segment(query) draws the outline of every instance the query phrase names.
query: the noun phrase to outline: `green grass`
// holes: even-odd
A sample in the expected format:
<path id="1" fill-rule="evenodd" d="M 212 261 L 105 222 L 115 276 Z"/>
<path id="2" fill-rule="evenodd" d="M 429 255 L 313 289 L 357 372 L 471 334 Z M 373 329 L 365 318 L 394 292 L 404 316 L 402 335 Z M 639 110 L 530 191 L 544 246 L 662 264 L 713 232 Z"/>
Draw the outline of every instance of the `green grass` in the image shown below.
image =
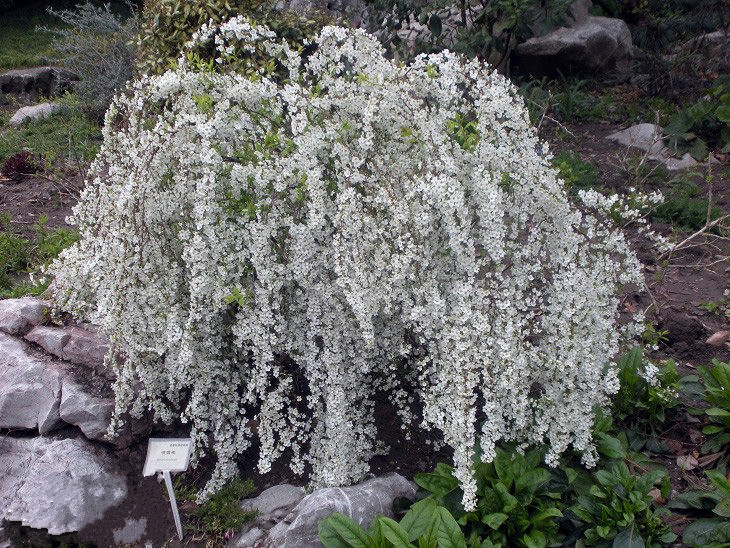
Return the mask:
<path id="1" fill-rule="evenodd" d="M 101 129 L 97 123 L 73 106 L 67 106 L 64 110 L 41 120 L 30 121 L 17 128 L 0 129 L 0 165 L 13 155 L 25 149 L 29 150 L 34 156 L 41 158 L 46 167 L 51 166 L 59 161 L 88 162 L 95 156 L 101 143 Z"/>
<path id="2" fill-rule="evenodd" d="M 38 30 L 37 26 L 60 27 L 60 21 L 45 11 L 47 2 L 29 2 L 8 13 L 0 16 L 0 69 L 9 69 L 44 65 L 53 63 L 55 59 L 55 53 L 52 47 L 52 35 Z M 73 5 L 72 1 L 68 2 L 69 6 Z"/>
<path id="3" fill-rule="evenodd" d="M 699 197 L 699 187 L 692 183 L 686 182 L 682 184 L 675 184 L 673 189 L 665 195 L 665 201 L 658 206 L 652 217 L 656 220 L 667 222 L 684 231 L 696 231 L 705 226 L 707 220 L 708 206 L 707 199 Z M 710 211 L 710 219 L 714 220 L 723 215 L 723 211 L 717 207 L 712 207 Z"/>
<path id="4" fill-rule="evenodd" d="M 24 238 L 13 233 L 10 224 L 10 217 L 4 213 L 0 218 L 0 298 L 15 298 L 27 295 L 38 295 L 47 289 L 50 280 L 38 281 L 29 281 L 21 277 L 23 273 L 39 273 L 42 267 L 48 266 L 59 254 L 62 250 L 70 246 L 78 240 L 78 234 L 74 229 L 64 228 L 49 229 L 46 227 L 47 219 L 42 215 L 36 226 L 36 234 L 34 239 Z"/>
<path id="5" fill-rule="evenodd" d="M 556 155 L 553 160 L 553 165 L 558 171 L 565 184 L 565 188 L 572 193 L 594 187 L 598 181 L 598 175 L 595 166 L 589 162 L 583 161 L 581 157 L 577 152 L 565 151 Z"/>
<path id="6" fill-rule="evenodd" d="M 254 519 L 257 514 L 257 510 L 245 511 L 240 508 L 240 501 L 255 491 L 255 486 L 251 480 L 234 479 L 204 503 L 193 510 L 186 520 L 185 529 L 196 535 L 201 535 L 223 539 L 226 532 L 240 528 L 243 524 Z M 177 476 L 173 481 L 173 486 L 178 503 L 195 501 L 197 490 L 194 486 L 185 483 L 184 476 Z"/>

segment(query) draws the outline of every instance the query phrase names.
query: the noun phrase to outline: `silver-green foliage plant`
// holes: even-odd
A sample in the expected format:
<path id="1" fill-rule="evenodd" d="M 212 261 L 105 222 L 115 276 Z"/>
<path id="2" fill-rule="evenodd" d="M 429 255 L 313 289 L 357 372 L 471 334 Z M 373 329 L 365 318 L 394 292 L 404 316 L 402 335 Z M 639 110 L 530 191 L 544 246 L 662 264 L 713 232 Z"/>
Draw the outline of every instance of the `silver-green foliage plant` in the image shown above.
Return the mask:
<path id="1" fill-rule="evenodd" d="M 370 457 L 383 450 L 374 421 L 375 393 L 386 391 L 405 424 L 438 430 L 454 451 L 454 477 L 462 484 L 465 508 L 475 507 L 474 448 L 479 442 L 484 463 L 493 460 L 498 441 L 549 445 L 545 460 L 552 465 L 571 445 L 592 465 L 597 457 L 591 437 L 594 409 L 619 388 L 612 360 L 619 350 L 619 285 L 642 282 L 639 265 L 620 232 L 599 218 L 574 209 L 514 87 L 487 66 L 448 52 L 419 57 L 407 67 L 388 60 L 377 40 L 363 32 L 326 26 L 316 39 L 317 50 L 304 58 L 263 27 L 238 17 L 220 26 L 205 26 L 188 47 L 215 42 L 216 60 L 183 54 L 174 70 L 137 80 L 107 112 L 104 142 L 74 216 L 82 239 L 55 264 L 55 294 L 60 305 L 99 324 L 125 359 L 117 368 L 117 415 L 152 408 L 161 419 L 190 422 L 198 457 L 212 448 L 218 464 L 204 497 L 236 472 L 235 460 L 258 435 L 262 472 L 285 453 L 295 473 L 310 467 L 314 485 L 357 482 L 368 473 Z M 210 70 L 236 55 L 269 53 L 278 76 Z"/>
<path id="2" fill-rule="evenodd" d="M 85 108 L 95 114 L 102 115 L 110 103 L 114 95 L 133 77 L 136 46 L 134 42 L 137 28 L 137 12 L 132 4 L 128 2 L 129 16 L 125 17 L 114 13 L 109 3 L 101 6 L 87 2 L 79 5 L 75 9 L 55 10 L 50 6 L 47 11 L 61 20 L 67 26 L 45 30 L 55 35 L 53 46 L 67 68 L 79 76 L 80 81 L 75 84 L 75 89 Z"/>

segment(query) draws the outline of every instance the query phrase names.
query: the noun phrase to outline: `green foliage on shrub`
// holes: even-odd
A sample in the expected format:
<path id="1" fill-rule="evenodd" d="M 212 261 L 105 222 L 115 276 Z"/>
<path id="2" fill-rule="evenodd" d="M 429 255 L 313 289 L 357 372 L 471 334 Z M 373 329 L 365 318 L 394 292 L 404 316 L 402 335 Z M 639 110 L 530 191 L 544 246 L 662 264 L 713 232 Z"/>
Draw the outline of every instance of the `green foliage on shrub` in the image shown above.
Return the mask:
<path id="1" fill-rule="evenodd" d="M 685 545 L 692 547 L 714 547 L 727 546 L 730 541 L 730 482 L 724 474 L 716 470 L 711 470 L 704 472 L 716 490 L 694 489 L 683 492 L 676 496 L 669 502 L 668 507 L 674 510 L 689 513 L 695 520 L 684 530 L 682 539 Z"/>
<path id="2" fill-rule="evenodd" d="M 466 541 L 464 535 L 455 519 L 447 509 L 436 504 L 432 498 L 426 498 L 414 504 L 400 522 L 381 516 L 374 520 L 367 532 L 358 523 L 343 514 L 336 513 L 319 523 L 319 537 L 325 548 L 389 548 L 393 547 L 410 548 L 416 545 L 420 548 L 466 548 Z"/>
<path id="3" fill-rule="evenodd" d="M 705 160 L 710 150 L 719 150 L 723 152 L 730 152 L 730 76 L 724 76 L 717 79 L 707 95 L 688 107 L 675 114 L 669 123 L 664 129 L 668 143 L 677 153 L 682 154 L 689 152 L 696 160 Z"/>
<path id="4" fill-rule="evenodd" d="M 706 32 L 711 32 L 727 25 L 730 18 L 730 5 L 724 0 L 636 0 L 632 1 L 616 0 L 593 0 L 596 13 L 624 19 L 630 26 L 634 43 L 641 48 L 653 51 L 661 51 L 673 42 Z"/>
<path id="5" fill-rule="evenodd" d="M 328 21 L 316 15 L 306 19 L 291 12 L 275 11 L 272 3 L 265 0 L 208 0 L 201 2 L 185 2 L 181 0 L 148 0 L 144 6 L 140 23 L 138 66 L 141 72 L 159 74 L 176 62 L 184 45 L 201 26 L 212 20 L 218 24 L 237 15 L 243 15 L 265 24 L 281 38 L 286 39 L 292 46 L 302 46 L 303 39 L 314 36 Z"/>
<path id="6" fill-rule="evenodd" d="M 703 432 L 708 438 L 701 449 L 705 453 L 709 453 L 722 451 L 730 452 L 730 363 L 713 360 L 713 366 L 709 368 L 701 367 L 699 370 L 705 385 L 704 398 L 709 407 L 703 411 L 711 424 L 703 428 Z"/>
<path id="7" fill-rule="evenodd" d="M 652 498 L 648 492 L 666 477 L 666 472 L 659 470 L 651 471 L 641 476 L 632 475 L 625 463 L 615 464 L 610 470 L 598 470 L 594 476 L 597 483 L 591 486 L 588 494 L 579 496 L 575 505 L 569 511 L 589 526 L 584 533 L 586 545 L 611 545 L 615 547 L 661 546 L 673 542 L 677 537 L 662 520 L 658 511 L 654 510 Z M 664 481 L 663 490 L 667 496 L 669 489 L 668 482 Z"/>
<path id="8" fill-rule="evenodd" d="M 621 356 L 618 362 L 620 389 L 614 400 L 614 412 L 617 419 L 646 434 L 652 434 L 666 422 L 667 411 L 679 405 L 680 378 L 674 362 L 670 360 L 656 367 L 646 362 L 641 348 L 637 347 Z"/>
<path id="9" fill-rule="evenodd" d="M 685 181 L 676 181 L 672 190 L 666 194 L 664 202 L 657 206 L 651 217 L 656 221 L 661 221 L 669 223 L 682 230 L 691 231 L 699 230 L 706 225 L 708 214 L 708 200 L 700 197 L 700 189 L 696 184 Z M 724 211 L 714 205 L 710 210 L 710 222 L 722 216 Z"/>
<path id="10" fill-rule="evenodd" d="M 482 546 L 477 542 L 484 541 L 486 546 L 519 546 L 524 547 L 553 545 L 559 540 L 558 519 L 563 516 L 560 506 L 560 500 L 569 483 L 561 471 L 551 471 L 542 464 L 543 452 L 533 449 L 523 455 L 498 449 L 494 461 L 490 463 L 475 462 L 478 500 L 476 511 L 466 512 L 461 504 L 463 494 L 450 466 L 439 463 L 433 472 L 415 475 L 414 481 L 439 504 L 447 508 L 462 527 L 470 546 Z M 563 481 L 556 481 L 556 476 L 562 476 Z"/>

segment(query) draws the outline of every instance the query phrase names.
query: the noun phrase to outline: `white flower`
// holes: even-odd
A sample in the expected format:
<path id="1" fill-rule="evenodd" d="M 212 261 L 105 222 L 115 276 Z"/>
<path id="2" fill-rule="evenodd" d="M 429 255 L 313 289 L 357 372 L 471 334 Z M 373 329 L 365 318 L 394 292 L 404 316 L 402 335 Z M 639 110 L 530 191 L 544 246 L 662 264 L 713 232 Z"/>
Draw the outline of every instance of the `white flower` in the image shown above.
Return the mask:
<path id="1" fill-rule="evenodd" d="M 378 41 L 363 32 L 327 26 L 317 39 L 318 49 L 306 59 L 274 40 L 269 30 L 238 18 L 219 26 L 206 25 L 193 40 L 214 40 L 220 55 L 258 44 L 291 70 L 287 83 L 235 73 L 198 73 L 184 62 L 162 76 L 142 77 L 108 111 L 104 142 L 74 215 L 82 238 L 54 264 L 56 297 L 64 307 L 99 323 L 126 359 L 117 368 L 117 414 L 153 409 L 164 421 L 179 418 L 190 424 L 198 458 L 212 450 L 218 463 L 205 495 L 236 472 L 235 459 L 252 444 L 251 419 L 258 420 L 259 466 L 265 472 L 275 459 L 286 457 L 297 474 L 310 467 L 314 484 L 340 485 L 360 480 L 369 472 L 369 459 L 381 449 L 374 417 L 378 393 L 385 392 L 407 427 L 435 428 L 454 451 L 455 472 L 465 491 L 464 506 L 474 508 L 473 447 L 478 440 L 488 461 L 501 440 L 550 445 L 549 464 L 570 446 L 584 453 L 586 465 L 596 461 L 591 436 L 593 409 L 618 389 L 614 370 L 605 366 L 619 350 L 617 284 L 642 281 L 639 265 L 621 233 L 606 222 L 572 208 L 514 86 L 487 66 L 449 52 L 420 57 L 408 67 L 387 60 Z"/>

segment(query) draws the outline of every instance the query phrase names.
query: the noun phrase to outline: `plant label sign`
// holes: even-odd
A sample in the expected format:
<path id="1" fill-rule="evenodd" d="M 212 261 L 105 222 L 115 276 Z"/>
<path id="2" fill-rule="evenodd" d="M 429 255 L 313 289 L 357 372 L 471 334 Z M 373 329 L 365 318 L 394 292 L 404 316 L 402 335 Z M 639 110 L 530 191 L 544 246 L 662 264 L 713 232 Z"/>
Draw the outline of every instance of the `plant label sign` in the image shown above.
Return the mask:
<path id="1" fill-rule="evenodd" d="M 143 476 L 150 476 L 159 471 L 178 472 L 182 472 L 188 469 L 193 444 L 191 438 L 150 438 L 148 441 L 148 449 L 145 463 L 143 471 Z"/>
<path id="2" fill-rule="evenodd" d="M 150 476 L 158 472 L 162 472 L 167 489 L 179 538 L 182 542 L 183 538 L 182 527 L 171 478 L 170 472 L 182 472 L 188 469 L 193 443 L 191 438 L 149 438 L 148 443 L 148 449 L 143 472 L 143 476 Z"/>

